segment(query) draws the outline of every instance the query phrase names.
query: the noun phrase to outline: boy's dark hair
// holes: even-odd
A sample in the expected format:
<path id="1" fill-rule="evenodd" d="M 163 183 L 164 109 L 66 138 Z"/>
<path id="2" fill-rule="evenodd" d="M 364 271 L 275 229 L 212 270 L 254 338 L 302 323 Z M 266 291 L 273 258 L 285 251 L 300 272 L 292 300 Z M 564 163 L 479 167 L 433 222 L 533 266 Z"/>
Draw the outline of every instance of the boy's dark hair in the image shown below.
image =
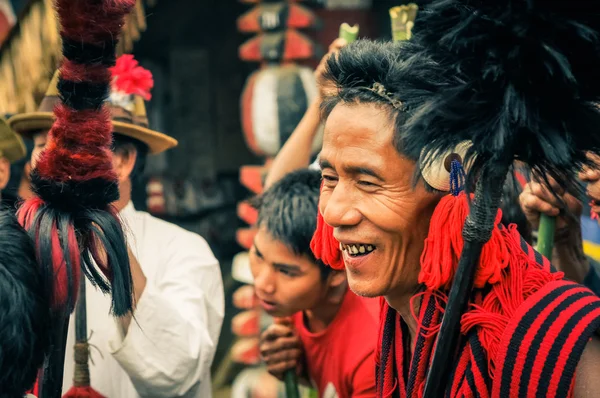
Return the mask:
<path id="1" fill-rule="evenodd" d="M 47 346 L 49 307 L 36 261 L 34 245 L 28 235 L 22 228 L 11 211 L 0 208 L 0 398 L 22 398 L 27 390 L 31 389 L 35 382 L 38 370 L 42 366 Z"/>
<path id="2" fill-rule="evenodd" d="M 330 273 L 331 269 L 320 261 L 315 258 L 310 248 L 310 242 L 316 229 L 316 223 L 320 190 L 321 175 L 319 171 L 306 169 L 290 173 L 278 181 L 262 194 L 251 200 L 252 206 L 258 210 L 258 219 L 257 224 L 266 228 L 273 238 L 281 242 L 297 255 L 304 255 L 320 267 L 323 280 Z"/>

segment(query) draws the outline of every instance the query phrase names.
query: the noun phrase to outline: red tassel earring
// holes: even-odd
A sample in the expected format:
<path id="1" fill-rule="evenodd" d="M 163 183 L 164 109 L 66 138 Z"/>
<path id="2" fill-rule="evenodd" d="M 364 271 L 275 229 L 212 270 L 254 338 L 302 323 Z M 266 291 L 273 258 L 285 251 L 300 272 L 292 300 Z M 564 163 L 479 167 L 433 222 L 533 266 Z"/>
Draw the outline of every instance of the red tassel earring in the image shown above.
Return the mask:
<path id="1" fill-rule="evenodd" d="M 325 264 L 336 270 L 343 270 L 345 267 L 342 256 L 339 242 L 333 237 L 333 227 L 329 226 L 324 220 L 319 207 L 317 218 L 317 226 L 310 245 L 312 251 L 316 258 L 320 260 Z"/>
<path id="2" fill-rule="evenodd" d="M 466 177 L 462 166 L 458 160 L 453 160 L 451 164 L 450 179 L 451 194 L 445 196 L 436 207 L 430 222 L 429 232 L 421 258 L 421 270 L 419 276 L 419 282 L 432 290 L 448 290 L 458 265 L 458 260 L 464 244 L 462 233 L 464 224 L 469 212 L 469 201 L 463 189 Z M 474 281 L 474 287 L 480 288 L 487 284 L 493 284 L 500 281 L 503 269 L 508 265 L 509 254 L 507 245 L 499 228 L 495 227 L 492 233 L 492 237 L 483 247 Z M 502 215 L 499 209 L 496 218 L 496 226 L 500 223 Z"/>

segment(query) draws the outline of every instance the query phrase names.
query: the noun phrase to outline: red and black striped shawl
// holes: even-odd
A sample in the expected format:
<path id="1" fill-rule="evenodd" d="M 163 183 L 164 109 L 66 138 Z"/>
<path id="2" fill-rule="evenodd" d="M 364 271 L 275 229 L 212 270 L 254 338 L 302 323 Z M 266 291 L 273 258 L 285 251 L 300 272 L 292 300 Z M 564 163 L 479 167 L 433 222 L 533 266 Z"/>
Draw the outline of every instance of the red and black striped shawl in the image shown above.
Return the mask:
<path id="1" fill-rule="evenodd" d="M 516 283 L 516 287 L 506 286 L 505 292 L 512 296 L 505 299 L 516 303 L 514 310 L 482 317 L 483 311 L 494 312 L 494 306 L 487 299 L 493 288 L 477 290 L 472 297 L 470 308 L 462 318 L 460 349 L 453 368 L 452 380 L 448 385 L 445 397 L 528 397 L 572 397 L 576 368 L 587 342 L 600 327 L 600 299 L 585 287 L 562 279 L 562 274 L 552 269 L 549 261 L 534 250 L 511 228 L 510 238 L 520 245 L 525 262 L 509 265 L 508 276 L 502 283 Z M 377 397 L 421 397 L 423 390 L 445 301 L 445 295 L 434 290 L 419 294 L 422 298 L 418 319 L 417 339 L 413 343 L 413 358 L 405 358 L 410 351 L 407 329 L 399 314 L 382 299 L 381 329 L 376 360 Z M 503 317 L 507 318 L 504 323 L 498 321 Z M 533 290 L 528 284 L 536 285 Z"/>

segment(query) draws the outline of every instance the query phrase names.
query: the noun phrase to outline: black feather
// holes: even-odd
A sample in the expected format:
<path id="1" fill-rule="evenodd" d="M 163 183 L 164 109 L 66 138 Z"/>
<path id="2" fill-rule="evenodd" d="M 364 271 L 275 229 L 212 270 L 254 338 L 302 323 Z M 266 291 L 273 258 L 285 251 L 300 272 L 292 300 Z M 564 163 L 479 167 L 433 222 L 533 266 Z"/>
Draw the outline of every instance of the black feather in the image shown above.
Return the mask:
<path id="1" fill-rule="evenodd" d="M 587 161 L 586 152 L 600 153 L 600 136 L 597 132 L 600 120 L 597 104 L 600 99 L 600 36 L 600 3 L 593 1 L 537 1 L 513 0 L 497 1 L 439 0 L 429 2 L 419 14 L 412 41 L 403 45 L 399 58 L 406 60 L 416 57 L 434 61 L 436 70 L 443 70 L 446 77 L 431 81 L 438 86 L 423 96 L 403 92 L 402 97 L 411 110 L 404 132 L 405 151 L 414 155 L 424 150 L 431 153 L 448 150 L 463 140 L 470 140 L 478 156 L 471 174 L 471 182 L 485 164 L 505 164 L 515 159 L 525 162 L 538 172 L 552 177 L 569 190 L 576 191 L 579 186 L 573 183 L 573 174 Z"/>
<path id="2" fill-rule="evenodd" d="M 44 200 L 46 204 L 51 204 L 54 208 L 73 213 L 87 209 L 105 209 L 107 205 L 119 200 L 118 182 L 102 178 L 95 178 L 83 181 L 68 180 L 66 181 L 58 181 L 42 177 L 36 168 L 31 173 L 31 188 L 36 195 Z"/>
<path id="3" fill-rule="evenodd" d="M 600 124 L 600 114 L 597 107 L 600 96 L 600 83 L 597 75 L 600 65 L 600 2 L 585 0 L 566 1 L 546 0 L 436 0 L 427 2 L 417 21 L 412 42 L 405 45 L 400 58 L 422 57 L 434 61 L 447 77 L 438 79 L 439 87 L 425 96 L 413 97 L 402 95 L 411 112 L 402 132 L 407 152 L 436 154 L 453 148 L 462 141 L 469 140 L 474 145 L 467 157 L 478 154 L 469 173 L 467 189 L 475 189 L 475 197 L 462 232 L 465 242 L 440 329 L 424 392 L 425 397 L 439 396 L 444 391 L 449 372 L 449 359 L 456 351 L 461 314 L 466 307 L 481 248 L 490 235 L 501 196 L 501 190 L 511 164 L 516 160 L 524 162 L 546 179 L 552 177 L 570 192 L 577 193 L 578 185 L 573 177 L 583 164 L 588 163 L 586 154 L 600 152 L 600 135 L 595 132 Z"/>

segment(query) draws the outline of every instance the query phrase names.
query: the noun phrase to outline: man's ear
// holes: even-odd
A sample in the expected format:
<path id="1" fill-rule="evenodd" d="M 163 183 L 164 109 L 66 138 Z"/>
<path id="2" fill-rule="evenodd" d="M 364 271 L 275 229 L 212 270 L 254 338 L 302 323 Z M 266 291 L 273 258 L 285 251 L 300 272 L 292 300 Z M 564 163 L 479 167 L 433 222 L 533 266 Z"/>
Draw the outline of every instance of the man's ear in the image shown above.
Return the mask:
<path id="1" fill-rule="evenodd" d="M 7 185 L 9 181 L 10 177 L 10 164 L 8 160 L 4 157 L 0 157 L 0 191 L 4 189 Z"/>
<path id="2" fill-rule="evenodd" d="M 135 165 L 137 157 L 137 151 L 133 146 L 130 148 L 116 150 L 113 154 L 113 166 L 118 177 L 119 182 L 122 183 L 128 180 L 130 177 Z"/>

